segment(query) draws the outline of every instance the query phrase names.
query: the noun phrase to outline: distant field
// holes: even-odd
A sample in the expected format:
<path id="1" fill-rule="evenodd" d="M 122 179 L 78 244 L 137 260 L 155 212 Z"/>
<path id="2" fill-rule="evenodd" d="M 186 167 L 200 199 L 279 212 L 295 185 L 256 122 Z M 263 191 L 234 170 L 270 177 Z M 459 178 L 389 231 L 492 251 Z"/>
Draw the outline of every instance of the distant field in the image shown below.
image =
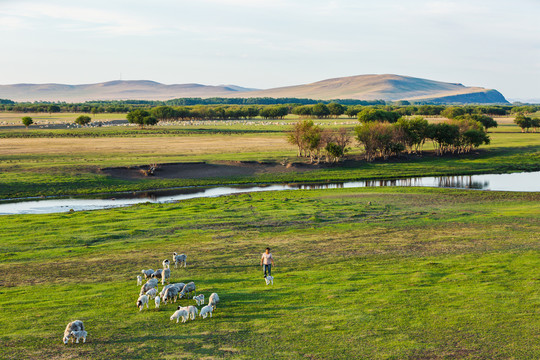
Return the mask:
<path id="1" fill-rule="evenodd" d="M 24 113 L 2 112 L 0 110 L 0 126 L 5 125 L 21 125 L 21 118 L 25 116 L 29 116 L 33 118 L 35 125 L 40 125 L 62 123 L 73 123 L 78 116 L 83 115 L 91 116 L 94 121 L 103 121 L 126 120 L 126 114 L 98 114 L 94 115 L 86 113 L 54 113 L 50 114 L 46 113 Z"/>
<path id="2" fill-rule="evenodd" d="M 135 180 L 129 180 L 111 177 L 100 172 L 100 168 L 133 166 L 161 163 L 203 161 L 207 162 L 234 161 L 256 161 L 280 163 L 306 162 L 296 157 L 296 148 L 286 143 L 285 134 L 294 120 L 267 120 L 242 121 L 216 121 L 169 124 L 141 130 L 131 126 L 114 126 L 98 128 L 58 129 L 41 129 L 34 127 L 29 130 L 0 127 L 0 198 L 149 189 L 166 187 L 231 183 L 314 181 L 336 181 L 362 179 L 376 179 L 397 177 L 523 171 L 540 170 L 540 133 L 523 134 L 509 119 L 505 119 L 497 129 L 490 130 L 491 143 L 472 155 L 438 158 L 428 155 L 422 157 L 406 156 L 388 161 L 369 163 L 358 161 L 341 166 L 315 167 L 307 172 L 298 173 L 294 172 L 266 174 L 254 176 L 225 176 L 197 179 L 161 179 L 157 177 Z M 315 120 L 323 126 L 339 127 L 344 126 L 352 132 L 358 122 L 353 119 Z M 348 155 L 352 160 L 361 158 L 362 149 L 354 142 Z M 427 152 L 432 148 L 432 144 L 428 142 L 424 148 Z"/>
<path id="3" fill-rule="evenodd" d="M 536 194 L 431 189 L 381 188 L 320 190 L 265 193 L 192 200 L 168 205 L 142 205 L 120 209 L 48 215 L 1 216 L 2 248 L 0 255 L 0 359 L 159 359 L 174 358 L 197 359 L 260 359 L 264 359 L 540 359 L 538 336 L 540 303 L 540 242 L 540 197 Z M 213 318 L 177 324 L 168 320 L 178 304 L 139 312 L 135 305 L 138 294 L 135 278 L 142 268 L 156 268 L 176 250 L 188 254 L 188 269 L 172 269 L 172 281 L 193 281 L 205 296 L 217 291 L 221 299 Z M 73 319 L 83 320 L 89 333 L 87 344 L 65 345 L 60 341 L 66 324 Z M 266 287 L 258 264 L 260 252 L 269 245 L 276 257 L 275 285 Z M 195 302 L 191 300 L 180 300 L 182 307 Z"/>

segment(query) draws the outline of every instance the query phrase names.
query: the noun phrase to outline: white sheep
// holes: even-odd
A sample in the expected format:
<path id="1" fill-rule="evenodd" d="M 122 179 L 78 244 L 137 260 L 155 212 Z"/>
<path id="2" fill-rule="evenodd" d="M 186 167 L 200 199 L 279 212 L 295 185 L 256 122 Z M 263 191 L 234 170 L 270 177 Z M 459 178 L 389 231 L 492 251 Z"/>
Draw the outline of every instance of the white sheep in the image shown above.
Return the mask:
<path id="1" fill-rule="evenodd" d="M 271 283 L 273 286 L 273 281 L 274 277 L 269 275 L 267 277 L 266 275 L 265 282 L 266 280 L 266 285 L 270 285 Z"/>
<path id="2" fill-rule="evenodd" d="M 165 292 L 165 290 L 166 290 L 171 287 L 176 287 L 178 290 L 178 292 L 182 290 L 185 285 L 184 283 L 174 283 L 176 284 L 171 284 L 165 285 L 162 289 L 162 290 L 159 294 L 159 295 L 163 300 L 163 296 Z"/>
<path id="3" fill-rule="evenodd" d="M 73 336 L 72 332 L 75 331 L 85 331 L 83 322 L 79 320 L 75 320 L 67 324 L 66 328 L 64 332 L 63 340 L 64 344 L 68 343 L 70 337 L 72 337 L 72 343 L 73 341 Z"/>
<path id="4" fill-rule="evenodd" d="M 139 274 L 137 277 L 137 285 L 140 286 L 142 285 L 142 278 Z"/>
<path id="5" fill-rule="evenodd" d="M 209 298 L 209 301 L 208 306 L 212 306 L 213 309 L 215 309 L 217 305 L 217 304 L 220 300 L 218 294 L 216 293 L 212 293 Z"/>
<path id="6" fill-rule="evenodd" d="M 187 261 L 186 263 L 187 257 L 185 254 L 182 254 L 178 255 L 175 251 L 173 254 L 173 262 L 175 263 L 175 267 L 178 267 L 179 262 L 181 267 L 183 263 L 184 267 L 188 266 L 187 265 Z"/>
<path id="7" fill-rule="evenodd" d="M 195 291 L 196 289 L 195 283 L 193 282 L 188 282 L 180 292 L 179 294 L 179 298 L 182 298 L 188 294 Z"/>
<path id="8" fill-rule="evenodd" d="M 186 307 L 178 306 L 178 310 L 182 310 L 182 309 L 187 311 L 189 316 L 192 319 L 190 320 L 195 320 L 195 319 L 198 314 L 198 309 L 194 306 L 191 305 Z"/>
<path id="9" fill-rule="evenodd" d="M 164 259 L 162 263 L 163 267 L 164 268 L 169 268 L 169 265 L 170 263 L 168 259 L 165 259 L 165 261 Z"/>
<path id="10" fill-rule="evenodd" d="M 153 279 L 149 279 L 141 288 L 140 295 L 142 295 L 146 293 L 148 291 L 153 288 L 158 288 L 158 280 L 154 278 Z"/>
<path id="11" fill-rule="evenodd" d="M 159 308 L 160 306 L 160 297 L 158 296 L 156 296 L 154 300 L 155 302 L 155 308 Z"/>
<path id="12" fill-rule="evenodd" d="M 152 269 L 144 270 L 144 269 L 141 271 L 143 275 L 144 275 L 146 279 L 151 278 L 151 277 L 154 272 L 154 270 Z"/>
<path id="13" fill-rule="evenodd" d="M 146 305 L 148 310 L 149 306 L 149 297 L 146 295 L 142 295 L 138 298 L 137 302 L 137 306 L 140 310 L 141 312 L 143 309 L 145 304 Z"/>
<path id="14" fill-rule="evenodd" d="M 173 286 L 166 289 L 163 295 L 163 298 L 164 304 L 167 304 L 167 301 L 170 300 L 174 299 L 174 302 L 176 302 L 178 295 L 178 288 L 177 288 Z"/>
<path id="15" fill-rule="evenodd" d="M 153 278 L 160 279 L 162 278 L 162 269 L 159 269 L 157 270 L 153 273 L 151 277 Z"/>
<path id="16" fill-rule="evenodd" d="M 199 316 L 203 318 L 204 320 L 208 315 L 209 314 L 211 318 L 212 316 L 213 307 L 211 305 L 207 305 L 202 308 L 199 314 Z"/>
<path id="17" fill-rule="evenodd" d="M 87 333 L 85 330 L 81 330 L 79 331 L 72 331 L 71 333 L 73 337 L 74 338 L 76 339 L 76 343 L 79 343 L 79 339 L 83 338 L 83 343 L 87 342 L 86 341 Z"/>
<path id="18" fill-rule="evenodd" d="M 176 311 L 175 312 L 170 318 L 171 321 L 175 319 L 177 324 L 179 322 L 179 318 L 182 317 L 182 322 L 185 323 L 188 319 L 189 314 L 188 313 L 185 309 L 180 309 Z"/>
<path id="19" fill-rule="evenodd" d="M 146 295 L 149 296 L 150 299 L 154 299 L 155 298 L 157 294 L 157 289 L 155 288 L 153 288 L 146 292 Z"/>
<path id="20" fill-rule="evenodd" d="M 169 282 L 170 276 L 170 269 L 167 267 L 163 269 L 162 274 L 162 285 L 165 285 L 165 281 Z"/>
<path id="21" fill-rule="evenodd" d="M 204 304 L 204 294 L 200 294 L 192 298 L 196 301 L 197 305 L 198 306 L 202 306 L 200 305 Z"/>

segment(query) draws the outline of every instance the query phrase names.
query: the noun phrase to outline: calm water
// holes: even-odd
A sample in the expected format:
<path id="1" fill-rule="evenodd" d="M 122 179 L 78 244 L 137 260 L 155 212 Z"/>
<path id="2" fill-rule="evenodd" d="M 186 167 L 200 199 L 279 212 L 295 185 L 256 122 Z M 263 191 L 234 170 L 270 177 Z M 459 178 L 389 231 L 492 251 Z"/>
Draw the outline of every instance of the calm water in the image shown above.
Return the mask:
<path id="1" fill-rule="evenodd" d="M 268 191 L 311 189 L 351 188 L 368 187 L 394 186 L 417 187 L 433 187 L 501 191 L 540 192 L 540 172 L 528 172 L 530 173 L 496 174 L 461 176 L 424 177 L 392 180 L 375 180 L 317 184 L 290 184 L 222 186 L 199 188 L 188 188 L 147 192 L 110 194 L 104 195 L 99 198 L 91 196 L 55 199 L 33 200 L 13 202 L 0 202 L 0 215 L 17 214 L 39 214 L 68 212 L 72 209 L 76 211 L 102 209 L 128 206 L 145 202 L 158 203 L 166 203 L 195 198 L 223 196 L 238 193 Z"/>

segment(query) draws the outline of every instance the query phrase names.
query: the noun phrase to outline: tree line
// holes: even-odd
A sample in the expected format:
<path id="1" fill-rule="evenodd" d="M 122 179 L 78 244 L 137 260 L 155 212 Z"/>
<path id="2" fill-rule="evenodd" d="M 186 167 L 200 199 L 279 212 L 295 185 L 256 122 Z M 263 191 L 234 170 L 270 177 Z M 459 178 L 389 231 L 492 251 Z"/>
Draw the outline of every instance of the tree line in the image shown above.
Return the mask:
<path id="1" fill-rule="evenodd" d="M 468 153 L 482 145 L 491 143 L 486 129 L 497 125 L 486 120 L 487 116 L 475 116 L 468 114 L 456 115 L 452 118 L 442 122 L 429 124 L 427 120 L 420 116 L 405 118 L 394 112 L 378 109 L 365 109 L 357 115 L 360 123 L 354 130 L 358 144 L 364 147 L 365 158 L 368 162 L 379 158 L 386 159 L 404 152 L 411 153 L 421 153 L 424 145 L 427 141 L 433 142 L 437 156 L 449 153 L 456 154 Z M 330 163 L 340 161 L 346 153 L 352 141 L 352 137 L 345 128 L 335 130 L 324 128 L 314 124 L 313 120 L 303 120 L 296 122 L 287 136 L 288 142 L 298 147 L 298 157 L 308 157 L 311 163 L 319 163 L 323 158 Z M 485 126 L 480 120 L 485 120 Z"/>

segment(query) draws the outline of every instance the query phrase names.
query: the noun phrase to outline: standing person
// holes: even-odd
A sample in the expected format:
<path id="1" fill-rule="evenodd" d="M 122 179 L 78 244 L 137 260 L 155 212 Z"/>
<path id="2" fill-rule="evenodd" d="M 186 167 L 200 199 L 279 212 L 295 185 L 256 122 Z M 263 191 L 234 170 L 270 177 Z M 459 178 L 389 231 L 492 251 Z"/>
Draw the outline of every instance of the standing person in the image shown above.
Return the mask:
<path id="1" fill-rule="evenodd" d="M 262 254 L 261 261 L 261 266 L 263 266 L 264 276 L 265 279 L 268 276 L 266 275 L 271 276 L 271 268 L 273 264 L 274 266 L 274 260 L 269 247 L 265 248 L 265 253 Z"/>

